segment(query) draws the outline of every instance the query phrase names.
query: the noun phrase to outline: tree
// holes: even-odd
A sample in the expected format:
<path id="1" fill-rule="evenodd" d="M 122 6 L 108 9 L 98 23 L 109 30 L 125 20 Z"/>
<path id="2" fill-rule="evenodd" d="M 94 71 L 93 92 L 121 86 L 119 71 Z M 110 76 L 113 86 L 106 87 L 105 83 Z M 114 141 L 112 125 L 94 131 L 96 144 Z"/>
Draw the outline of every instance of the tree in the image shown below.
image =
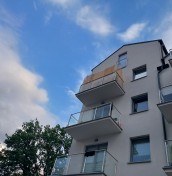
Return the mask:
<path id="1" fill-rule="evenodd" d="M 41 172 L 45 175 L 50 175 L 56 157 L 63 154 L 67 154 L 71 143 L 71 138 L 65 133 L 64 129 L 59 126 L 61 125 L 57 125 L 52 128 L 48 125 L 43 127 L 39 123 L 37 119 L 36 120 L 24 123 L 21 129 L 16 130 L 14 134 L 10 136 L 6 135 L 6 138 L 4 142 L 6 144 L 6 148 L 0 151 L 0 175 L 9 175 L 16 176 L 14 175 L 33 176 L 38 176 Z"/>
<path id="2" fill-rule="evenodd" d="M 50 128 L 50 126 L 45 126 L 42 134 L 41 151 L 41 156 L 43 156 L 42 162 L 43 160 L 42 166 L 44 169 L 44 171 L 45 175 L 49 175 L 51 173 L 52 167 L 57 156 L 61 156 L 63 154 L 67 154 L 69 150 L 71 143 L 71 138 L 66 134 L 64 130 L 60 128 L 60 125 L 58 125 L 53 128 Z M 58 139 L 57 137 L 58 134 Z"/>

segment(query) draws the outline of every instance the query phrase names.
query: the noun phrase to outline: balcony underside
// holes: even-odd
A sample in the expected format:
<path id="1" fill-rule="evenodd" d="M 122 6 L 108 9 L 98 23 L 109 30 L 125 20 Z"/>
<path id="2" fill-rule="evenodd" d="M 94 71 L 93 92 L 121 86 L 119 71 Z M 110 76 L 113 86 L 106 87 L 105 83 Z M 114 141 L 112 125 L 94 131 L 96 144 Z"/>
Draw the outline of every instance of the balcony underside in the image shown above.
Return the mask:
<path id="1" fill-rule="evenodd" d="M 111 99 L 115 97 L 123 95 L 125 93 L 124 91 L 115 80 L 108 83 L 92 88 L 76 94 L 77 98 L 85 105 L 87 106 L 105 101 L 109 99 Z"/>
<path id="2" fill-rule="evenodd" d="M 172 123 L 172 101 L 169 102 L 161 103 L 157 105 L 161 112 L 169 123 Z"/>
<path id="3" fill-rule="evenodd" d="M 163 168 L 163 169 L 167 176 L 172 176 L 172 166 L 167 166 Z"/>
<path id="4" fill-rule="evenodd" d="M 72 136 L 75 140 L 82 140 L 90 138 L 95 138 L 101 136 L 112 134 L 119 133 L 122 131 L 121 127 L 110 117 L 105 117 L 107 118 L 103 118 L 90 121 L 85 122 L 71 126 L 66 127 L 65 130 L 68 134 Z"/>

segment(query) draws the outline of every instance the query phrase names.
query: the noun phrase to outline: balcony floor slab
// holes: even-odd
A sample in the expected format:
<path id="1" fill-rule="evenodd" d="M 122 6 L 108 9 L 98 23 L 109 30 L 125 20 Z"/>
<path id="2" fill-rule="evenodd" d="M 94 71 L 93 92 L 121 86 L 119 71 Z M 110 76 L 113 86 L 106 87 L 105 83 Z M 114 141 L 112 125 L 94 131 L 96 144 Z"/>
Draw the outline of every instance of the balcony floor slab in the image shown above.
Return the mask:
<path id="1" fill-rule="evenodd" d="M 109 99 L 111 99 L 118 96 L 124 95 L 125 92 L 124 91 L 116 81 L 112 81 L 103 85 L 98 86 L 94 88 L 89 89 L 82 92 L 77 93 L 76 96 L 84 105 L 89 106 L 93 104 L 95 104 L 99 102 L 105 101 Z"/>
<path id="2" fill-rule="evenodd" d="M 163 169 L 167 176 L 172 176 L 172 166 L 167 166 L 163 167 Z"/>
<path id="3" fill-rule="evenodd" d="M 103 118 L 90 121 L 84 122 L 64 128 L 66 132 L 70 135 L 76 140 L 80 141 L 81 140 L 92 138 L 95 138 L 101 136 L 108 135 L 112 134 L 119 133 L 123 130 L 122 129 L 111 117 L 105 117 L 107 118 Z"/>
<path id="4" fill-rule="evenodd" d="M 172 123 L 172 101 L 168 102 L 157 104 L 158 107 L 166 119 L 169 123 Z"/>

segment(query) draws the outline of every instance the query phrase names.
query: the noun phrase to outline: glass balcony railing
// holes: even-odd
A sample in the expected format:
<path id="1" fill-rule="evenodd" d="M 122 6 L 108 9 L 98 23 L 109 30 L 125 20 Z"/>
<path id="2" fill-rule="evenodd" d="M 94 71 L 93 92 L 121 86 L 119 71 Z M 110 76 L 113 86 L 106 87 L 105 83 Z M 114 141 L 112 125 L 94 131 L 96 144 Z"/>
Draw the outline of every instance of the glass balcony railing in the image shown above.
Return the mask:
<path id="1" fill-rule="evenodd" d="M 103 85 L 112 81 L 116 81 L 120 86 L 122 89 L 123 87 L 123 81 L 119 74 L 116 72 L 112 73 L 108 75 L 106 75 L 102 77 L 96 79 L 89 82 L 87 82 L 81 85 L 79 92 L 82 92 L 90 89 L 95 88 L 99 86 Z"/>
<path id="2" fill-rule="evenodd" d="M 172 101 L 172 85 L 168 85 L 170 86 L 163 87 L 161 90 L 161 93 L 163 94 L 161 94 L 163 102 L 167 102 Z"/>
<path id="3" fill-rule="evenodd" d="M 124 95 L 123 82 L 124 84 L 122 73 L 122 69 L 118 69 L 114 66 L 110 67 L 105 69 L 105 70 L 98 72 L 92 74 L 86 77 L 80 87 L 79 91 L 76 95 L 76 96 L 84 105 L 88 106 L 96 104 L 103 101 L 107 101 L 112 99 L 116 97 Z"/>
<path id="4" fill-rule="evenodd" d="M 165 142 L 166 152 L 167 162 L 167 166 L 172 166 L 172 140 L 168 140 L 166 141 Z"/>
<path id="5" fill-rule="evenodd" d="M 157 104 L 157 105 L 161 112 L 164 116 L 168 123 L 172 123 L 172 85 L 168 85 L 170 86 L 163 87 L 160 92 L 161 99 L 161 103 Z"/>
<path id="6" fill-rule="evenodd" d="M 107 176 L 116 176 L 116 173 L 117 161 L 110 153 L 105 150 L 98 150 L 96 151 L 92 151 L 84 153 L 70 155 L 66 156 L 58 157 L 57 158 L 54 165 L 51 176 L 72 175 L 77 175 L 81 174 L 85 175 L 95 173 L 103 173 Z"/>
<path id="7" fill-rule="evenodd" d="M 120 119 L 122 115 L 121 114 L 117 109 L 116 107 L 111 104 L 106 104 L 95 108 L 93 108 L 89 110 L 79 112 L 71 115 L 68 123 L 68 126 L 70 126 L 86 122 L 94 120 L 103 119 L 101 118 L 111 117 L 119 126 L 120 124 Z"/>

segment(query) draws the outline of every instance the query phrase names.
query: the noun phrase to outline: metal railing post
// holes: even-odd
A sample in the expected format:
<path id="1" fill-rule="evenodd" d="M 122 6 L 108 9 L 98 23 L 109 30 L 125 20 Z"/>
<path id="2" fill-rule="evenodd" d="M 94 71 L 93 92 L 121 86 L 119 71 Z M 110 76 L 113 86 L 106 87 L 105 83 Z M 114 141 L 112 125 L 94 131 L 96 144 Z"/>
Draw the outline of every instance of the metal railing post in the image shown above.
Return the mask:
<path id="1" fill-rule="evenodd" d="M 168 150 L 167 145 L 167 141 L 165 141 L 165 152 L 168 165 L 169 165 Z"/>
<path id="2" fill-rule="evenodd" d="M 68 171 L 71 159 L 71 155 L 70 158 L 68 162 L 68 164 L 66 168 L 66 173 L 64 174 L 68 174 Z"/>
<path id="3" fill-rule="evenodd" d="M 104 151 L 104 154 L 102 166 L 102 171 L 103 173 L 105 169 L 106 157 L 107 153 L 108 152 Z"/>

